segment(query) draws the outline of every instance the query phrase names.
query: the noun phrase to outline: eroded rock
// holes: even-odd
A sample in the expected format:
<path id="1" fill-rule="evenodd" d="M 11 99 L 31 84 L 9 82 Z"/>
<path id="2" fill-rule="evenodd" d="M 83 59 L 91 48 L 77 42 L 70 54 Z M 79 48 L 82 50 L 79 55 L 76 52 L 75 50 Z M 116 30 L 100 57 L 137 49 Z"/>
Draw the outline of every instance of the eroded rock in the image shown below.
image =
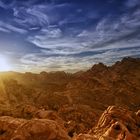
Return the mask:
<path id="1" fill-rule="evenodd" d="M 52 120 L 44 119 L 33 119 L 29 120 L 21 119 L 10 117 L 0 117 L 0 140 L 46 140 L 44 139 L 51 140 L 68 140 L 70 139 L 67 134 L 65 130 L 56 122 Z"/>
<path id="2" fill-rule="evenodd" d="M 110 106 L 102 115 L 100 118 L 98 123 L 96 127 L 90 132 L 92 135 L 96 135 L 99 139 L 106 139 L 127 140 L 138 140 L 136 139 L 140 138 L 139 127 L 139 120 L 137 114 L 133 112 L 128 110 L 128 109 L 120 107 L 114 106 Z"/>

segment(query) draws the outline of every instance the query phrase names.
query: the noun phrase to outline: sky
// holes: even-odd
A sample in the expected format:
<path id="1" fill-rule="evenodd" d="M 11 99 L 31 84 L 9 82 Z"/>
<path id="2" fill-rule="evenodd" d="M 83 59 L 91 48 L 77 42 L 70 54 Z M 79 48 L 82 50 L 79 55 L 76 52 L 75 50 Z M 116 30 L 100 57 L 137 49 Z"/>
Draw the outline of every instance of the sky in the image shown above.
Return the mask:
<path id="1" fill-rule="evenodd" d="M 7 60 L 7 64 L 11 67 L 11 70 L 15 71 L 24 72 L 29 71 L 33 72 L 50 71 L 60 71 L 75 72 L 79 70 L 87 69 L 93 65 L 100 62 L 110 65 L 123 58 L 124 57 L 140 57 L 140 0 L 0 0 L 0 58 L 4 58 Z"/>

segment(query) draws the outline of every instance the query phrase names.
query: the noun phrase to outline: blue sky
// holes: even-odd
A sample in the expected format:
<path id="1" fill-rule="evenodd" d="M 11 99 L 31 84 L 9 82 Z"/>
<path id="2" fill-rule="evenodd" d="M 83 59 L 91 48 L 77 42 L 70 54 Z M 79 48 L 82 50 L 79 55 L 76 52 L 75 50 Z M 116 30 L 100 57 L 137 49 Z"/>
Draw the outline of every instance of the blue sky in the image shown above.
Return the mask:
<path id="1" fill-rule="evenodd" d="M 63 70 L 73 72 L 91 67 L 94 63 L 102 62 L 109 65 L 127 56 L 140 57 L 140 0 L 0 0 L 0 56 L 6 57 L 12 69 L 11 70 L 23 72 L 24 71 L 30 71 L 34 72 Z"/>

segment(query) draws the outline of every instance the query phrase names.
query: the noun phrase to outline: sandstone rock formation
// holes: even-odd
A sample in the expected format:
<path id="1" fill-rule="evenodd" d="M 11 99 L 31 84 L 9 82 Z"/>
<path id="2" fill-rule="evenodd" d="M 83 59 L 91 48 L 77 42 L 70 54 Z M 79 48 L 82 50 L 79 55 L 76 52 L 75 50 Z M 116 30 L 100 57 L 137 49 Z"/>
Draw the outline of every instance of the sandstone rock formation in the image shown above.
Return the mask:
<path id="1" fill-rule="evenodd" d="M 74 139 L 84 140 L 89 139 L 118 139 L 116 140 L 125 139 L 138 139 L 140 134 L 140 111 L 138 111 L 140 108 L 140 58 L 124 58 L 122 61 L 118 62 L 111 66 L 107 66 L 101 63 L 94 65 L 91 69 L 71 74 L 63 72 L 43 72 L 39 74 L 34 74 L 29 72 L 25 73 L 10 72 L 0 73 L 0 116 L 11 116 L 15 118 L 4 117 L 6 118 L 0 117 L 0 124 L 1 128 L 0 135 L 1 139 L 12 138 L 13 133 L 17 140 L 18 140 L 18 134 L 29 135 L 24 131 L 17 128 L 21 125 L 26 122 L 26 130 L 34 121 L 35 127 L 38 126 L 42 128 L 42 120 L 51 120 L 50 124 L 59 124 L 60 130 L 64 130 L 66 137 Z M 102 113 L 102 115 L 97 125 L 97 120 Z M 15 129 L 18 133 L 15 136 Z M 43 128 L 43 133 L 47 131 Z M 133 111 L 128 111 L 128 108 Z M 113 105 L 113 107 L 107 107 Z M 10 126 L 9 128 L 5 126 Z M 22 119 L 15 119 L 20 118 Z"/>
<path id="2" fill-rule="evenodd" d="M 104 111 L 95 127 L 94 127 L 88 132 L 84 131 L 79 134 L 73 133 L 77 130 L 73 126 L 73 131 L 69 131 L 69 130 L 66 125 L 62 126 L 61 121 L 56 120 L 56 117 L 54 120 L 44 119 L 39 119 L 35 118 L 31 119 L 23 119 L 10 117 L 6 116 L 0 117 L 0 140 L 46 140 L 44 139 L 51 140 L 139 140 L 140 138 L 140 120 L 139 111 L 135 113 L 135 112 L 128 110 L 128 108 L 115 106 L 110 106 Z M 86 123 L 85 126 L 83 123 L 83 127 L 86 127 Z M 67 122 L 67 126 L 68 124 L 72 122 Z M 49 115 L 52 116 L 56 116 L 54 115 Z M 77 122 L 76 126 L 79 123 Z M 77 116 L 72 116 L 75 117 Z"/>
<path id="3" fill-rule="evenodd" d="M 90 106 L 84 105 L 78 105 L 72 104 L 74 105 L 69 106 L 71 105 L 66 105 L 59 109 L 58 113 L 60 117 L 64 120 L 65 120 L 65 126 L 67 129 L 68 134 L 72 137 L 73 136 L 76 134 L 83 133 L 81 132 L 87 133 L 95 124 L 98 118 L 98 114 L 96 113 L 94 109 L 93 110 Z"/>
<path id="4" fill-rule="evenodd" d="M 3 140 L 43 140 L 47 139 L 48 140 L 70 140 L 70 139 L 67 135 L 66 131 L 63 129 L 54 121 L 46 119 L 34 119 L 28 120 L 15 118 L 9 117 L 0 117 L 0 139 Z"/>
<path id="5" fill-rule="evenodd" d="M 111 66 L 106 66 L 101 63 L 95 65 L 90 69 L 84 72 L 74 73 L 76 74 L 71 74 L 63 72 L 55 72 L 51 73 L 43 72 L 39 74 L 28 73 L 22 74 L 23 73 L 10 72 L 0 73 L 0 97 L 1 95 L 0 104 L 0 114 L 5 113 L 5 108 L 9 108 L 14 107 L 21 104 L 24 105 L 29 104 L 33 105 L 34 104 L 38 106 L 48 106 L 48 108 L 56 111 L 60 109 L 62 105 L 73 104 L 82 104 L 87 105 L 98 110 L 103 111 L 110 105 L 127 106 L 133 110 L 138 110 L 140 106 L 140 59 L 130 58 L 124 58 L 122 61 L 118 62 Z M 127 95 L 127 100 L 125 99 Z"/>
<path id="6" fill-rule="evenodd" d="M 130 139 L 135 140 L 139 138 L 140 138 L 140 131 L 139 133 L 140 128 L 140 124 L 139 117 L 133 112 L 128 110 L 128 109 L 122 107 L 112 106 L 111 106 L 107 108 L 107 109 L 101 116 L 96 127 L 90 133 L 94 135 L 96 135 L 96 137 L 105 139 L 109 138 L 120 139 Z"/>

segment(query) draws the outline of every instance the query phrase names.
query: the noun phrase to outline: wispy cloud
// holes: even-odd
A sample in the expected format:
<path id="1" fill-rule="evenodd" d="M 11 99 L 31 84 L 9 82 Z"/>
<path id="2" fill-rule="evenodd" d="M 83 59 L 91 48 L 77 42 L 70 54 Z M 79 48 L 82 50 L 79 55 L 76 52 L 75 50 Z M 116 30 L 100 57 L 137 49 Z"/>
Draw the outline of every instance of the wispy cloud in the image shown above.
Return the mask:
<path id="1" fill-rule="evenodd" d="M 11 33 L 18 34 L 18 42 L 16 39 L 14 47 L 11 42 L 6 48 L 2 48 L 3 50 L 6 49 L 16 53 L 18 52 L 22 53 L 18 57 L 18 61 L 14 63 L 17 70 L 21 69 L 25 71 L 32 70 L 38 71 L 45 70 L 51 71 L 52 70 L 66 70 L 70 71 L 82 69 L 86 69 L 95 63 L 102 62 L 110 64 L 126 56 L 138 56 L 140 53 L 140 19 L 139 0 L 112 1 L 102 2 L 107 4 L 105 5 L 100 5 L 100 2 L 94 3 L 93 5 L 88 3 L 84 4 L 84 2 L 78 3 L 80 1 L 72 1 L 68 3 L 60 1 L 52 1 L 48 2 L 36 0 L 34 1 L 30 0 L 26 2 L 14 0 L 9 4 L 4 3 L 6 2 L 0 0 L 0 6 L 9 17 L 0 19 L 0 33 L 4 32 L 4 33 L 8 35 Z M 113 8 L 110 6 L 115 6 L 116 10 L 113 11 Z M 110 7 L 111 9 L 107 8 Z"/>
<path id="2" fill-rule="evenodd" d="M 42 11 L 38 9 L 37 10 L 37 6 L 31 6 L 29 7 L 17 7 L 13 8 L 14 12 L 14 15 L 15 19 L 14 19 L 17 23 L 28 26 L 29 25 L 41 25 L 39 26 L 49 25 L 49 22 L 47 14 L 43 13 L 46 11 Z"/>
<path id="3" fill-rule="evenodd" d="M 0 27 L 0 32 L 10 33 L 10 30 L 7 29 L 3 27 Z"/>
<path id="4" fill-rule="evenodd" d="M 122 50 L 118 49 L 113 49 L 107 50 L 102 53 L 95 53 L 95 54 L 90 56 L 80 57 L 65 56 L 61 56 L 45 57 L 44 55 L 40 54 L 32 54 L 26 55 L 20 59 L 21 63 L 25 65 L 25 66 L 23 69 L 23 71 L 29 71 L 38 72 L 42 70 L 49 71 L 58 71 L 56 70 L 63 71 L 74 72 L 82 69 L 82 70 L 90 68 L 93 64 L 101 62 L 103 62 L 108 65 L 110 65 L 117 61 L 118 60 L 122 59 L 124 57 L 130 56 L 137 57 L 140 53 L 140 49 L 138 48 L 133 49 L 129 48 L 127 48 Z M 36 67 L 36 69 L 32 69 L 35 67 Z"/>
<path id="5" fill-rule="evenodd" d="M 101 20 L 97 25 L 96 28 L 91 31 L 92 30 L 83 30 L 79 35 L 78 33 L 77 37 L 84 38 L 91 40 L 92 44 L 93 45 L 88 48 L 92 47 L 94 49 L 105 49 L 110 47 L 108 46 L 113 46 L 114 43 L 114 48 L 117 47 L 116 44 L 118 44 L 118 46 L 124 48 L 122 47 L 130 46 L 129 41 L 130 43 L 130 40 L 133 45 L 132 48 L 136 44 L 135 40 L 140 38 L 139 33 L 140 35 L 140 19 L 138 15 L 140 14 L 140 10 L 138 9 L 136 9 L 133 13 L 123 14 L 112 21 L 112 17 L 106 17 Z M 121 42 L 123 42 L 123 46 L 119 46 L 120 42 L 122 44 Z M 138 41 L 136 42 L 140 44 L 140 41 Z"/>
<path id="6" fill-rule="evenodd" d="M 63 36 L 63 32 L 58 28 L 53 28 L 50 30 L 46 29 L 48 30 L 41 31 L 38 35 L 28 37 L 28 41 L 33 43 L 37 45 L 41 50 L 42 48 L 42 52 L 46 58 L 47 59 L 43 58 L 44 61 L 47 61 L 47 67 L 51 68 L 52 65 L 58 64 L 66 66 L 71 65 L 75 69 L 82 69 L 82 65 L 86 65 L 86 67 L 90 67 L 93 63 L 102 62 L 109 64 L 111 64 L 116 61 L 121 59 L 122 57 L 131 56 L 135 56 L 139 55 L 140 50 L 139 45 L 140 47 L 139 34 L 140 30 L 139 29 L 140 24 L 139 23 L 139 17 L 136 16 L 140 13 L 138 9 L 136 9 L 133 13 L 123 14 L 112 21 L 112 17 L 110 16 L 105 17 L 99 21 L 95 28 L 91 29 L 86 29 L 82 30 L 79 34 L 76 34 L 70 37 L 71 36 Z M 61 60 L 59 63 L 55 62 L 55 60 Z M 58 69 L 61 70 L 65 70 L 62 67 Z M 35 63 L 38 62 L 39 64 L 42 62 L 35 61 Z M 44 49 L 50 49 L 49 51 L 47 50 L 43 50 Z M 65 61 L 67 60 L 71 60 L 74 62 L 69 61 Z M 79 64 L 76 66 L 75 68 L 75 64 Z M 38 57 L 39 58 L 35 57 L 40 59 L 38 55 Z M 48 62 L 49 60 L 51 63 Z"/>
<path id="7" fill-rule="evenodd" d="M 34 44 L 40 48 L 43 49 L 47 49 L 51 50 L 48 52 L 47 50 L 48 53 L 57 54 L 65 54 L 65 55 L 79 52 L 84 51 L 88 49 L 86 44 L 90 42 L 85 42 L 85 41 L 80 39 L 79 37 L 79 39 L 75 37 L 71 37 L 64 35 L 62 30 L 59 28 L 49 28 L 47 29 L 42 29 L 38 34 L 31 36 L 28 37 L 28 41 Z"/>
<path id="8" fill-rule="evenodd" d="M 80 68 L 84 69 L 88 68 L 89 64 L 90 62 L 91 64 L 91 60 L 89 63 L 89 58 L 84 59 L 80 58 L 76 59 L 72 57 L 60 57 L 62 56 L 56 57 L 51 57 L 47 58 L 45 57 L 41 57 L 41 58 L 35 55 L 28 55 L 24 57 L 21 60 L 22 63 L 27 66 L 26 68 L 28 67 L 31 71 L 37 72 L 43 70 L 50 71 L 54 71 L 58 70 L 60 71 L 64 70 L 71 71 L 71 72 L 79 70 Z M 35 66 L 39 68 L 34 70 L 33 69 L 34 65 Z M 28 69 L 24 70 L 26 71 Z M 76 66 L 75 64 L 76 62 Z"/>
<path id="9" fill-rule="evenodd" d="M 38 38 L 42 39 L 44 37 L 46 39 L 52 39 L 50 38 L 56 39 L 61 37 L 62 36 L 62 32 L 60 28 L 50 28 L 46 29 L 42 29 L 40 32 L 40 35 L 35 37 Z"/>
<path id="10" fill-rule="evenodd" d="M 27 30 L 20 28 L 14 26 L 14 25 L 2 22 L 1 20 L 0 23 L 1 30 L 2 28 L 4 32 L 4 30 L 8 32 L 9 29 L 9 33 L 11 31 L 23 34 L 26 34 L 27 32 Z"/>
<path id="11" fill-rule="evenodd" d="M 49 40 L 42 38 L 36 39 L 38 38 L 29 38 L 29 42 L 30 41 L 35 44 L 39 47 L 43 49 L 43 48 L 48 49 L 50 49 L 52 53 L 57 54 L 70 54 L 80 52 L 85 48 L 86 50 L 86 47 L 82 46 L 82 41 L 81 43 L 76 40 L 77 39 L 69 38 L 57 39 L 53 40 Z"/>
<path id="12" fill-rule="evenodd" d="M 5 3 L 5 1 L 0 0 L 0 7 L 6 10 L 11 9 L 12 9 L 16 2 L 15 0 L 12 0 L 7 3 Z"/>
<path id="13" fill-rule="evenodd" d="M 65 8 L 70 5 L 66 3 L 58 4 L 57 4 L 46 2 L 45 2 L 42 4 L 35 4 L 35 2 L 30 1 L 26 3 L 22 3 L 22 6 L 15 5 L 13 8 L 14 14 L 14 21 L 21 25 L 29 27 L 30 26 L 37 26 L 46 27 L 53 26 L 55 22 L 56 22 L 60 21 L 60 17 L 62 17 L 58 14 L 60 14 L 62 10 L 59 9 Z"/>
<path id="14" fill-rule="evenodd" d="M 0 7 L 4 8 L 5 10 L 7 7 L 8 6 L 1 1 L 0 2 Z"/>
<path id="15" fill-rule="evenodd" d="M 127 0 L 125 4 L 126 7 L 130 8 L 134 7 L 138 5 L 140 6 L 140 1 L 138 0 Z"/>

